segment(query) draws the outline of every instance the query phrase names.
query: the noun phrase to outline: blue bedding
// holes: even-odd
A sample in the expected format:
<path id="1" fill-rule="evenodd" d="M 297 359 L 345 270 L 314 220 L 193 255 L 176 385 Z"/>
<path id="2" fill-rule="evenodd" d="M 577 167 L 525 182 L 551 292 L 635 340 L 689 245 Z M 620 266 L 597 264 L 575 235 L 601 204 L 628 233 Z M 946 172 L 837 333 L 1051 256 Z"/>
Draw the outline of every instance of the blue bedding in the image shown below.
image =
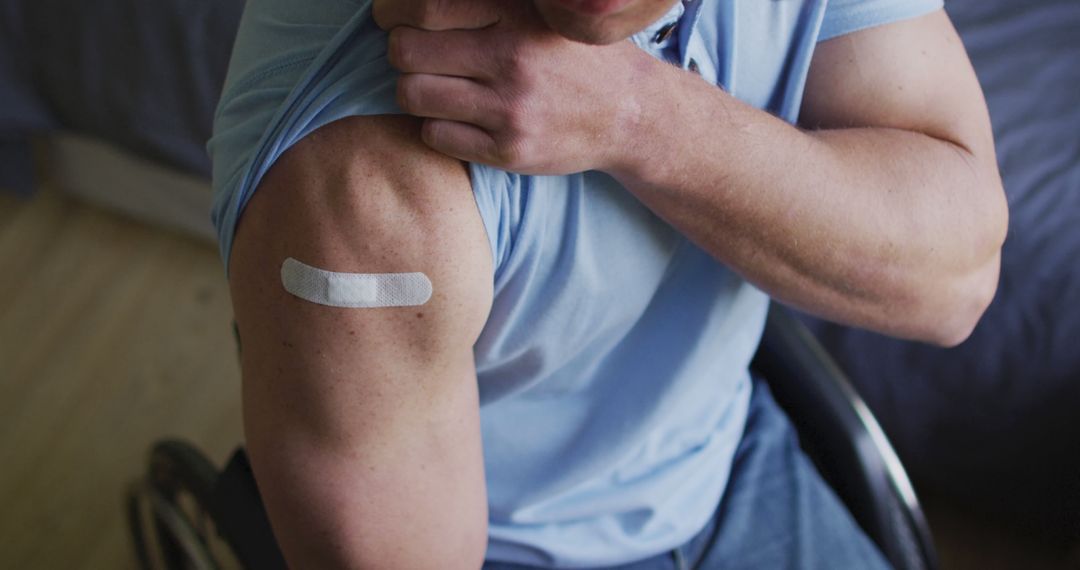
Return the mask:
<path id="1" fill-rule="evenodd" d="M 1080 537 L 1080 368 L 1080 2 L 1073 0 L 1012 1 L 1008 0 L 950 0 L 946 6 L 962 35 L 987 95 L 1011 216 L 998 295 L 971 338 L 956 349 L 945 350 L 818 322 L 812 324 L 819 337 L 850 375 L 884 426 L 911 472 L 923 487 L 1003 519 L 1068 538 Z"/>
<path id="2" fill-rule="evenodd" d="M 209 177 L 210 167 L 205 147 L 244 0 L 96 0 L 89 2 L 74 0 L 0 0 L 0 142 L 55 128 L 82 133 L 104 139 L 136 153 L 181 170 Z M 16 166 L 11 156 L 0 155 L 0 165 Z"/>

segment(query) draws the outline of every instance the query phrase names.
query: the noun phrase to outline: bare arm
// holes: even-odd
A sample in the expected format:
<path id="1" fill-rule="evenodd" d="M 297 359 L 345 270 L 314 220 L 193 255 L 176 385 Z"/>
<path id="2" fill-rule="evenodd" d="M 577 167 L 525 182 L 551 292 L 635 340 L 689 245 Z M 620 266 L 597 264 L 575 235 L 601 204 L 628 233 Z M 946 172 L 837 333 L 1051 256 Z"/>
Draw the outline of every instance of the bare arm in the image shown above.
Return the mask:
<path id="1" fill-rule="evenodd" d="M 994 295 L 1007 214 L 983 96 L 962 45 L 944 11 L 922 17 L 866 30 L 820 44 L 811 67 L 801 129 L 745 104 L 694 75 L 662 63 L 626 42 L 598 47 L 575 44 L 538 29 L 534 20 L 510 12 L 492 26 L 473 31 L 422 31 L 401 27 L 391 31 L 390 60 L 406 73 L 399 82 L 399 103 L 411 114 L 427 117 L 424 142 L 446 154 L 515 171 L 548 174 L 597 168 L 615 176 L 647 206 L 716 257 L 774 297 L 827 318 L 898 336 L 952 346 L 966 338 Z M 456 17 L 449 3 L 438 3 L 444 10 L 424 12 L 434 29 L 450 29 Z M 436 6 L 431 0 L 416 0 L 408 5 Z"/>
<path id="2" fill-rule="evenodd" d="M 679 71 L 654 84 L 680 83 L 685 112 L 663 122 L 643 122 L 635 139 L 660 142 L 640 149 L 615 174 L 640 199 L 698 243 L 778 299 L 826 317 L 899 336 L 952 345 L 966 338 L 995 293 L 1007 212 L 997 168 L 989 122 L 982 93 L 956 33 L 943 11 L 918 19 L 854 33 L 819 45 L 811 70 L 801 122 L 812 130 L 799 130 Z"/>
<path id="3" fill-rule="evenodd" d="M 418 143 L 418 122 L 403 116 L 344 119 L 316 132 L 282 156 L 256 192 L 239 225 L 230 268 L 233 302 L 243 343 L 243 408 L 247 445 L 277 538 L 290 565 L 296 568 L 477 568 L 482 564 L 486 543 L 487 510 L 479 425 L 479 408 L 472 347 L 485 321 L 491 300 L 491 256 L 464 167 L 457 161 L 435 153 Z M 426 306 L 348 310 L 317 305 L 288 294 L 281 285 L 280 266 L 287 256 L 327 270 L 355 273 L 424 272 L 433 283 L 433 296 Z"/>

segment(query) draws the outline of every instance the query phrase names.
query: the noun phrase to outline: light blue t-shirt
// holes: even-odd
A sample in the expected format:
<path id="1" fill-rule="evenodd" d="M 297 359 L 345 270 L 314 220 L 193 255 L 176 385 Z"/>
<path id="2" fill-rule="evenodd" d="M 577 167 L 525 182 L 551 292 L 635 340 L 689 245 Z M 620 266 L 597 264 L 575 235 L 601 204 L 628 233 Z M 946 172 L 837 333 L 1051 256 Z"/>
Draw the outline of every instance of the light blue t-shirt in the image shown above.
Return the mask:
<path id="1" fill-rule="evenodd" d="M 489 559 L 553 567 L 614 565 L 652 556 L 686 542 L 704 526 L 720 502 L 745 421 L 750 393 L 748 365 L 761 337 L 768 297 L 682 237 L 604 173 L 593 172 L 557 177 L 519 175 L 471 164 L 472 185 L 494 258 L 493 310 L 475 348 L 489 507 Z M 214 219 L 227 266 L 237 218 L 263 176 L 282 152 L 316 129 L 345 116 L 401 113 L 394 101 L 396 73 L 386 63 L 386 37 L 370 19 L 370 0 L 248 0 L 210 145 L 214 166 Z M 740 99 L 791 122 L 797 118 L 807 72 L 816 42 L 864 28 L 923 14 L 941 8 L 941 0 L 687 0 L 631 40 L 655 56 L 699 72 Z M 678 20 L 677 33 L 659 44 L 654 41 L 658 29 Z"/>

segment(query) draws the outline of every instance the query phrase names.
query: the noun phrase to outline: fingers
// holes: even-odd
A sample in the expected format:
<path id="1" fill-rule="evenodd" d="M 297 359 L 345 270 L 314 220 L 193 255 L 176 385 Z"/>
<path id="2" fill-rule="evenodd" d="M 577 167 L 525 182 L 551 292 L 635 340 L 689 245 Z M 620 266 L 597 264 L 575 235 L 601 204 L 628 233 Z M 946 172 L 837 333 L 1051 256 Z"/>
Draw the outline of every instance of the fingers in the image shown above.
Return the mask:
<path id="1" fill-rule="evenodd" d="M 381 29 L 388 30 L 401 26 L 405 26 L 433 31 L 483 28 L 499 22 L 501 9 L 499 2 L 504 0 L 373 0 L 373 17 Z"/>
<path id="2" fill-rule="evenodd" d="M 489 79 L 495 75 L 497 65 L 494 52 L 486 35 L 470 31 L 455 30 L 451 31 L 433 32 L 405 27 L 392 29 L 389 38 L 387 58 L 392 66 L 405 73 L 422 73 L 484 79 Z"/>
<path id="3" fill-rule="evenodd" d="M 490 134 L 484 130 L 475 126 L 460 122 L 437 119 L 430 119 L 424 122 L 421 135 L 423 142 L 433 149 L 443 154 L 457 158 L 463 161 L 494 165 L 500 163 L 497 144 Z"/>
<path id="4" fill-rule="evenodd" d="M 493 130 L 498 128 L 502 122 L 495 111 L 496 107 L 493 93 L 481 84 L 465 78 L 423 74 L 406 74 L 399 77 L 397 89 L 397 101 L 402 110 L 411 115 L 428 118 L 442 119 L 473 124 L 481 128 Z"/>

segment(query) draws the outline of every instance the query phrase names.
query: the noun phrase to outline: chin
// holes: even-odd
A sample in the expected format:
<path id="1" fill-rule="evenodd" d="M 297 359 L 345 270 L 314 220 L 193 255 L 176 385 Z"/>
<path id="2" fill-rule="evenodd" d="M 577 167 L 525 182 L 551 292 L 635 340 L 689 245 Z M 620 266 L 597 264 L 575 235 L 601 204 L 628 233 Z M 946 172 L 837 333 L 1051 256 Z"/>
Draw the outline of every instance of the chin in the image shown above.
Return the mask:
<path id="1" fill-rule="evenodd" d="M 608 26 L 594 26 L 584 25 L 580 22 L 573 22 L 572 25 L 553 25 L 549 23 L 550 27 L 557 33 L 567 39 L 585 44 L 596 45 L 608 45 L 627 38 L 638 30 L 631 28 L 627 29 Z"/>
<path id="2" fill-rule="evenodd" d="M 606 45 L 623 40 L 647 27 L 668 11 L 678 0 L 631 0 L 616 10 L 609 13 L 595 13 L 585 14 L 572 10 L 559 0 L 536 0 L 536 6 L 548 26 L 557 33 L 570 40 L 593 45 Z"/>

